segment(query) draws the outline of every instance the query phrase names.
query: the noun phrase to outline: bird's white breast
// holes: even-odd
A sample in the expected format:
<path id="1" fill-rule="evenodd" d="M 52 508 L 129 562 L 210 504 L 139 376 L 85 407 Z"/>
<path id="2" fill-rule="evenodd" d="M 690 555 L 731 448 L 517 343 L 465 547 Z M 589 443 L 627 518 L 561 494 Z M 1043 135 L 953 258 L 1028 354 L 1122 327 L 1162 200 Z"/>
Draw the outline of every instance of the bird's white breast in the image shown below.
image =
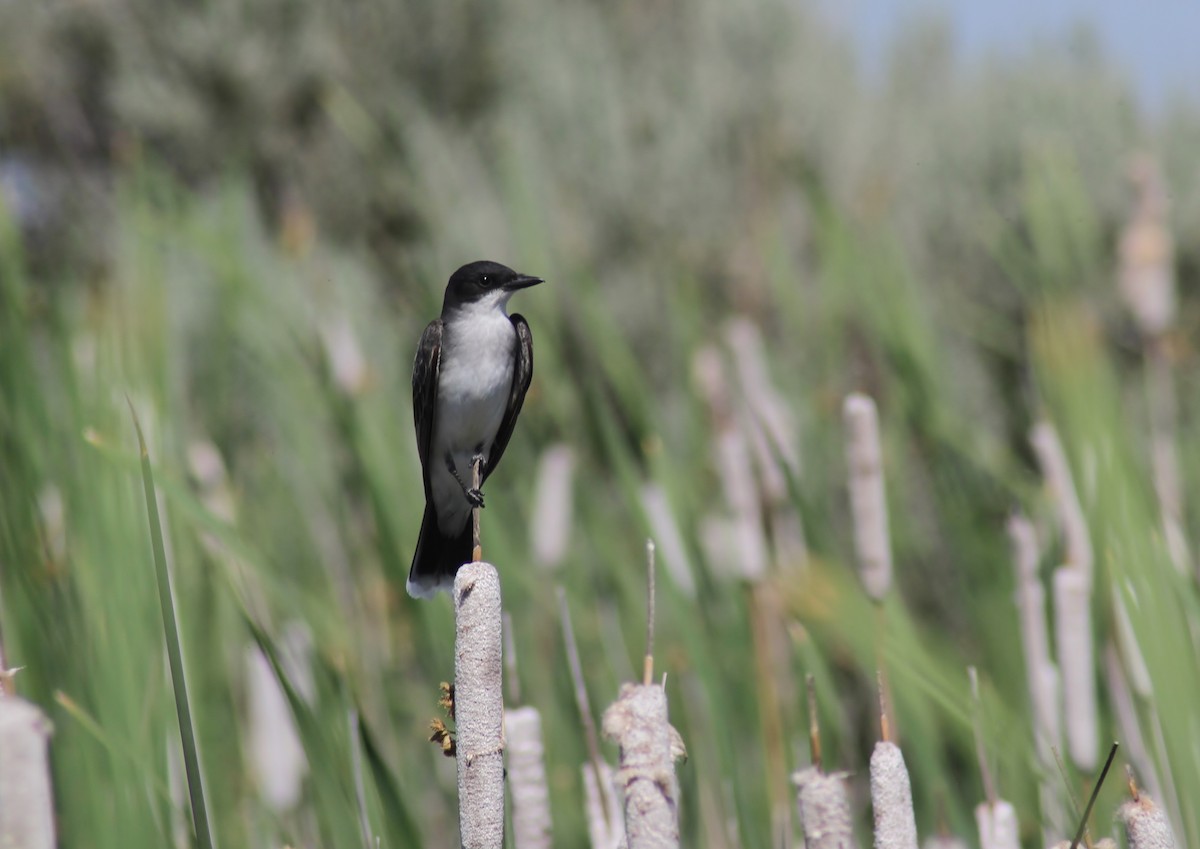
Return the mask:
<path id="1" fill-rule="evenodd" d="M 513 378 L 515 348 L 517 341 L 515 329 L 504 311 L 493 305 L 486 309 L 464 308 L 444 327 L 440 365 L 436 427 L 433 449 L 431 479 L 441 527 L 447 530 L 464 522 L 469 514 L 469 506 L 457 482 L 446 469 L 445 458 L 449 453 L 463 481 L 470 485 L 470 458 L 480 449 L 486 460 L 506 410 Z"/>

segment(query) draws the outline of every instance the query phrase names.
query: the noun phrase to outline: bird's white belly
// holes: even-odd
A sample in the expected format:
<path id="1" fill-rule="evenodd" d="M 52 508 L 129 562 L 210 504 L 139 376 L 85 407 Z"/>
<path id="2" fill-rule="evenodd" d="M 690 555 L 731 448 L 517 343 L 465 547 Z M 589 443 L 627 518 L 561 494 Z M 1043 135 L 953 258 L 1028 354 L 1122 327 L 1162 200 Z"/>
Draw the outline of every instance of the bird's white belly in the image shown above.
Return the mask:
<path id="1" fill-rule="evenodd" d="M 459 475 L 469 488 L 471 481 L 470 459 L 478 452 L 488 459 L 494 438 L 506 411 L 513 378 L 513 361 L 516 333 L 507 316 L 500 312 L 494 320 L 476 324 L 470 336 L 460 339 L 452 337 L 444 340 L 439 379 L 436 430 L 432 454 L 429 458 L 431 487 L 441 529 L 449 533 L 461 531 L 469 517 L 470 507 L 460 485 L 447 467 L 446 456 L 450 456 Z"/>

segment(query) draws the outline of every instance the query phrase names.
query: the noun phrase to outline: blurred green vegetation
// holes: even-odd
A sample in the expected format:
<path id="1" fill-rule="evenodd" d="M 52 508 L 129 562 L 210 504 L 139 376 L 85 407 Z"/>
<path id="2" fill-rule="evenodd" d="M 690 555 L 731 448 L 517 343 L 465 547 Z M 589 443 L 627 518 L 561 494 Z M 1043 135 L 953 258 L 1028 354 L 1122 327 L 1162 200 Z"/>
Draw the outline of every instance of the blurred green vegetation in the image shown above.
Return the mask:
<path id="1" fill-rule="evenodd" d="M 1124 596 L 1154 689 L 1137 703 L 1159 777 L 1191 845 L 1200 840 L 1191 800 L 1200 798 L 1196 584 L 1170 566 L 1151 480 L 1142 344 L 1116 293 L 1116 243 L 1129 207 L 1128 156 L 1147 148 L 1163 163 L 1176 242 L 1178 320 L 1167 338 L 1177 396 L 1178 469 L 1184 494 L 1200 491 L 1196 332 L 1200 314 L 1200 108 L 1182 103 L 1147 117 L 1126 82 L 1085 34 L 1009 61 L 967 66 L 937 24 L 916 26 L 895 44 L 879 84 L 863 80 L 846 42 L 804 5 L 779 0 L 634 3 L 330 0 L 0 3 L 0 637 L 22 693 L 49 711 L 62 846 L 160 847 L 187 819 L 176 772 L 178 742 L 127 392 L 141 417 L 155 467 L 214 827 L 223 846 L 354 846 L 359 840 L 347 714 L 361 711 L 370 822 L 386 847 L 454 844 L 454 766 L 424 739 L 453 656 L 450 604 L 412 602 L 402 588 L 422 509 L 408 388 L 412 350 L 454 267 L 487 256 L 550 280 L 512 305 L 529 318 L 538 345 L 535 381 L 507 459 L 492 482 L 483 532 L 514 620 L 523 699 L 543 712 L 557 845 L 583 845 L 581 766 L 586 755 L 561 643 L 553 586 L 566 586 L 597 713 L 635 669 L 644 614 L 642 542 L 652 529 L 640 492 L 649 481 L 663 488 L 683 539 L 696 587 L 661 579 L 658 659 L 690 758 L 680 772 L 685 843 L 711 847 L 780 845 L 771 810 L 787 792 L 782 772 L 807 760 L 803 675 L 816 677 L 828 768 L 847 769 L 867 828 L 865 768 L 875 733 L 874 668 L 886 666 L 923 835 L 944 821 L 965 835 L 982 792 L 971 741 L 965 665 L 984 676 L 984 722 L 1001 792 L 1019 807 L 1027 846 L 1041 841 L 1037 778 L 1004 519 L 1020 507 L 1047 531 L 1044 573 L 1057 564 L 1050 510 L 1026 441 L 1031 422 L 1049 416 L 1070 453 L 1097 550 L 1096 640 L 1111 640 L 1113 596 Z M 722 341 L 734 314 L 762 329 L 774 385 L 789 406 L 798 461 L 787 502 L 804 523 L 809 563 L 775 562 L 764 583 L 751 588 L 701 542 L 715 515 L 728 513 L 709 408 L 691 377 L 695 352 Z M 853 577 L 839 406 L 850 390 L 869 391 L 880 404 L 899 594 L 875 613 Z M 283 813 L 265 802 L 248 753 L 246 650 L 255 645 L 281 680 L 310 764 L 300 802 Z M 564 441 L 577 453 L 572 543 L 556 570 L 530 561 L 534 470 L 542 448 Z M 311 631 L 311 681 L 296 672 L 287 633 L 300 621 Z M 1101 833 L 1121 794 L 1111 781 L 1094 822 Z M 1109 693 L 1100 685 L 1103 737 L 1116 736 Z M 1196 499 L 1185 499 L 1184 535 L 1198 526 Z M 1069 775 L 1076 796 L 1091 776 Z"/>

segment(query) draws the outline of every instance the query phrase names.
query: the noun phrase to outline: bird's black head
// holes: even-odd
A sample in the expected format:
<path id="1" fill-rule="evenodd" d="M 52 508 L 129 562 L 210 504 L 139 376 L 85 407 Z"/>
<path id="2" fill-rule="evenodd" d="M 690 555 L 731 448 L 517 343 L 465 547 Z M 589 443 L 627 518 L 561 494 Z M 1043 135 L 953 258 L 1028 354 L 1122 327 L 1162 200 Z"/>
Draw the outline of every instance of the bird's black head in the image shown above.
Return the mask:
<path id="1" fill-rule="evenodd" d="M 514 291 L 544 282 L 541 278 L 521 274 L 499 263 L 488 261 L 476 261 L 461 267 L 451 276 L 445 292 L 443 312 L 471 304 L 492 302 L 502 307 Z"/>

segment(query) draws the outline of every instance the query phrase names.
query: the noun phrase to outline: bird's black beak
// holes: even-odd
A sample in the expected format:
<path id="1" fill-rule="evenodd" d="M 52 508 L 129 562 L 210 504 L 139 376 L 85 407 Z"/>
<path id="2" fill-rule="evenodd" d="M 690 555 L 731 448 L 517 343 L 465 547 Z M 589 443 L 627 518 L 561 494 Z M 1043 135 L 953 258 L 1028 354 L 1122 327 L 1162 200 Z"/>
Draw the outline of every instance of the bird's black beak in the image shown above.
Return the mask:
<path id="1" fill-rule="evenodd" d="M 503 288 L 509 291 L 514 291 L 530 287 L 545 282 L 542 278 L 518 274 L 515 278 L 503 284 Z"/>

